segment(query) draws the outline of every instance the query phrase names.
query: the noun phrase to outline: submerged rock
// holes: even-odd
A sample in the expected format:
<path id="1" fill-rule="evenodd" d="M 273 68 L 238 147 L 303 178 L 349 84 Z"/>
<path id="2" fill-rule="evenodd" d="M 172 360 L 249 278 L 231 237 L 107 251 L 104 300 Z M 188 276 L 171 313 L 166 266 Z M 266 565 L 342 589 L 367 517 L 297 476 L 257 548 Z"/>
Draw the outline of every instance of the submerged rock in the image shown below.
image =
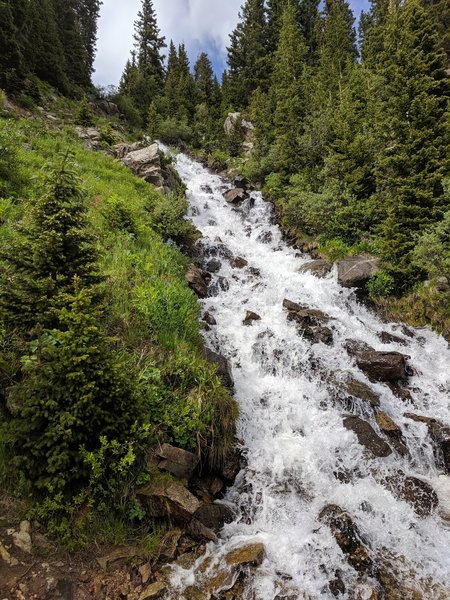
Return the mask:
<path id="1" fill-rule="evenodd" d="M 374 430 L 370 424 L 359 417 L 355 416 L 349 416 L 344 419 L 343 423 L 345 428 L 354 432 L 356 435 L 360 444 L 364 446 L 376 457 L 386 457 L 393 453 L 390 447 Z"/>
<path id="2" fill-rule="evenodd" d="M 265 556 L 265 548 L 263 543 L 256 543 L 255 544 L 251 544 L 236 549 L 228 553 L 225 558 L 226 562 L 230 565 L 237 567 L 249 565 L 257 567 L 261 565 Z"/>
<path id="3" fill-rule="evenodd" d="M 239 269 L 245 268 L 248 264 L 248 261 L 243 258 L 238 256 L 234 260 L 232 266 Z"/>
<path id="4" fill-rule="evenodd" d="M 341 286 L 349 288 L 364 286 L 369 280 L 378 270 L 378 259 L 368 255 L 363 255 L 357 256 L 348 257 L 338 262 L 338 282 Z"/>
<path id="5" fill-rule="evenodd" d="M 248 198 L 248 193 L 244 189 L 240 188 L 234 188 L 225 192 L 224 197 L 227 202 L 231 204 L 238 204 L 244 201 Z"/>
<path id="6" fill-rule="evenodd" d="M 405 476 L 402 472 L 387 479 L 387 485 L 394 495 L 410 504 L 418 516 L 423 517 L 429 516 L 438 505 L 439 501 L 436 493 L 432 487 L 427 482 L 412 476 Z"/>
<path id="7" fill-rule="evenodd" d="M 347 380 L 337 382 L 338 389 L 352 397 L 360 399 L 368 403 L 374 407 L 380 407 L 380 400 L 379 395 L 374 392 L 368 385 L 350 376 Z"/>
<path id="8" fill-rule="evenodd" d="M 345 348 L 350 355 L 355 357 L 357 366 L 373 381 L 396 383 L 406 378 L 409 371 L 407 365 L 408 356 L 398 352 L 389 352 L 377 351 L 363 341 L 350 339 L 345 341 Z"/>
<path id="9" fill-rule="evenodd" d="M 321 342 L 327 345 L 332 345 L 333 341 L 333 334 L 330 328 L 324 325 L 329 322 L 330 317 L 318 309 L 312 309 L 305 305 L 301 305 L 286 299 L 283 302 L 283 307 L 287 309 L 288 313 L 288 320 L 294 321 L 304 337 L 313 343 L 317 343 Z"/>
<path id="10" fill-rule="evenodd" d="M 330 528 L 332 534 L 341 550 L 347 557 L 349 563 L 353 568 L 359 572 L 365 572 L 370 574 L 373 570 L 373 563 L 368 551 L 358 529 L 349 514 L 336 505 L 329 505 L 320 512 L 319 519 L 327 524 Z"/>

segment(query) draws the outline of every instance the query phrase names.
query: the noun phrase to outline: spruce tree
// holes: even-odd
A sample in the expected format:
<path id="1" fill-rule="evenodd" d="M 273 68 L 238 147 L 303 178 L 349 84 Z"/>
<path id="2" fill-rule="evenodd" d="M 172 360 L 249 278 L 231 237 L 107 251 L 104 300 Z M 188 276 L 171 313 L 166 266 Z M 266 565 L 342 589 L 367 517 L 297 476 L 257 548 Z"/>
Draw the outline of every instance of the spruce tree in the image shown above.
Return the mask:
<path id="1" fill-rule="evenodd" d="M 382 202 L 387 214 L 381 233 L 382 255 L 386 270 L 394 278 L 397 292 L 404 292 L 423 275 L 411 262 L 411 255 L 418 237 L 426 227 L 440 220 L 448 203 L 442 187 L 442 179 L 450 167 L 449 157 L 450 125 L 447 112 L 450 95 L 449 81 L 445 74 L 446 58 L 432 17 L 419 0 L 407 0 L 402 7 L 391 6 L 383 49 L 379 58 L 378 73 L 382 84 L 378 87 L 379 99 L 377 121 L 380 150 L 377 160 L 377 181 L 378 199 Z"/>
<path id="2" fill-rule="evenodd" d="M 208 55 L 203 51 L 199 56 L 194 67 L 194 75 L 196 91 L 196 102 L 199 104 L 204 104 L 211 106 L 214 101 L 214 75 L 212 65 Z"/>
<path id="3" fill-rule="evenodd" d="M 152 0 L 143 0 L 141 9 L 138 14 L 138 17 L 135 23 L 135 46 L 137 54 L 137 66 L 144 78 L 153 77 L 157 83 L 162 84 L 164 75 L 163 57 L 162 52 L 166 46 L 164 37 L 160 36 L 160 31 L 157 24 L 157 19 Z"/>
<path id="4" fill-rule="evenodd" d="M 84 287 L 95 286 L 101 281 L 97 264 L 97 251 L 92 237 L 86 230 L 87 210 L 78 177 L 69 156 L 63 155 L 54 168 L 49 168 L 46 174 L 43 194 L 32 208 L 28 223 L 23 225 L 13 243 L 3 251 L 3 258 L 7 266 L 2 274 L 3 280 L 0 290 L 0 312 L 6 325 L 27 333 L 37 327 L 53 327 L 57 322 L 55 315 L 61 293 L 73 293 L 74 277 Z"/>
<path id="5" fill-rule="evenodd" d="M 61 492 L 73 495 L 88 476 L 81 449 L 91 451 L 100 447 L 100 436 L 123 441 L 129 434 L 133 422 L 139 418 L 138 408 L 134 399 L 131 381 L 125 370 L 117 361 L 112 349 L 112 340 L 107 337 L 101 326 L 101 317 L 90 289 L 81 287 L 81 282 L 75 276 L 70 294 L 61 294 L 55 314 L 58 328 L 45 330 L 30 346 L 30 354 L 23 357 L 22 379 L 8 391 L 8 405 L 15 407 L 11 427 L 15 459 L 35 489 L 55 494 Z"/>
<path id="6" fill-rule="evenodd" d="M 228 83 L 230 91 L 230 101 L 235 109 L 241 109 L 247 107 L 252 93 L 259 87 L 267 87 L 268 81 L 269 65 L 270 67 L 267 45 L 267 35 L 264 0 L 246 0 L 239 16 L 240 20 L 237 26 L 230 36 L 230 45 L 228 49 Z"/>
<path id="7" fill-rule="evenodd" d="M 81 34 L 85 52 L 86 62 L 86 71 L 90 78 L 94 70 L 94 64 L 97 40 L 98 19 L 100 11 L 101 1 L 99 0 L 79 0 L 79 5 L 78 14 L 81 27 Z"/>

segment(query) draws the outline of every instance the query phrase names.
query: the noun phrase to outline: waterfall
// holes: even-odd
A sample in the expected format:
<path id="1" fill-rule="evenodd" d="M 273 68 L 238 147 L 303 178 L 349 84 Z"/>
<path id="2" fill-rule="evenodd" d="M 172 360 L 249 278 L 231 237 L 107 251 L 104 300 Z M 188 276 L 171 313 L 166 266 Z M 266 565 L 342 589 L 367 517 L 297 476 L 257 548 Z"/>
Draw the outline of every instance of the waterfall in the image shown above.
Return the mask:
<path id="1" fill-rule="evenodd" d="M 337 505 L 351 516 L 375 561 L 381 557 L 394 566 L 398 577 L 406 579 L 427 598 L 445 597 L 424 588 L 427 578 L 450 587 L 450 479 L 438 465 L 426 424 L 404 416 L 405 412 L 428 416 L 450 425 L 450 352 L 446 340 L 426 328 L 409 329 L 398 323 L 386 323 L 358 301 L 354 291 L 340 287 L 335 270 L 322 279 L 298 271 L 310 259 L 284 243 L 270 206 L 257 191 L 237 207 L 226 202 L 223 195 L 230 185 L 181 152 L 174 157 L 176 167 L 187 188 L 191 220 L 201 233 L 204 254 L 221 262 L 211 284 L 212 295 L 202 301 L 204 311 L 211 312 L 217 323 L 204 333 L 207 345 L 230 359 L 235 381 L 235 395 L 241 410 L 237 433 L 242 442 L 247 463 L 223 501 L 231 505 L 237 518 L 222 530 L 218 544 L 210 543 L 207 553 L 218 564 L 227 552 L 247 542 L 262 542 L 267 550 L 262 565 L 252 573 L 247 597 L 265 600 L 292 596 L 282 594 L 282 582 L 300 598 L 335 598 L 328 584 L 338 573 L 347 590 L 341 598 L 370 598 L 371 576 L 361 577 L 349 563 L 328 525 L 318 517 L 326 505 Z M 345 348 L 348 338 L 366 343 L 376 350 L 400 352 L 409 356 L 408 362 L 413 371 L 408 384 L 412 399 L 399 399 L 385 384 L 370 382 Z M 343 398 L 338 384 L 351 377 L 368 386 L 381 399 L 379 408 L 401 428 L 402 442 L 409 452 L 399 453 L 377 425 L 374 408 L 362 400 Z M 319 310 L 330 318 L 328 324 L 333 336 L 333 344 L 313 343 L 300 332 L 282 304 L 285 299 Z M 439 504 L 429 515 L 419 516 L 412 505 L 394 494 L 386 483 L 404 475 L 415 477 L 431 485 L 439 496 Z M 393 449 L 389 456 L 373 457 L 343 423 L 348 414 L 363 418 Z M 178 568 L 173 572 L 174 598 L 183 598 L 183 588 L 198 581 L 196 570 L 203 558 L 190 570 Z M 262 317 L 248 326 L 242 324 L 248 310 Z M 241 269 L 232 266 L 237 255 L 249 263 Z M 380 340 L 383 331 L 394 336 Z"/>

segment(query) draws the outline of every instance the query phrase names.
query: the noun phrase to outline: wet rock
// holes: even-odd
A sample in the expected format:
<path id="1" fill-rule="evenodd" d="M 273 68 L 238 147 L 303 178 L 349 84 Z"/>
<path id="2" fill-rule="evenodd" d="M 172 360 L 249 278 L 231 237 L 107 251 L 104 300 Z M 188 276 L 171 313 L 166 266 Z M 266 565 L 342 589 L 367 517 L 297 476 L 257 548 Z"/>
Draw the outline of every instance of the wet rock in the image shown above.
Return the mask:
<path id="1" fill-rule="evenodd" d="M 224 197 L 227 202 L 233 204 L 238 204 L 244 201 L 248 198 L 248 193 L 244 189 L 240 188 L 234 188 L 225 192 Z"/>
<path id="2" fill-rule="evenodd" d="M 356 435 L 360 444 L 364 446 L 376 457 L 388 457 L 392 452 L 390 446 L 376 433 L 369 423 L 356 416 L 351 416 L 344 419 L 343 423 L 345 428 L 354 432 Z"/>
<path id="3" fill-rule="evenodd" d="M 208 324 L 212 326 L 216 325 L 217 323 L 216 319 L 215 318 L 211 313 L 207 311 L 204 315 L 203 318 L 204 321 Z"/>
<path id="4" fill-rule="evenodd" d="M 261 320 L 261 317 L 256 313 L 252 311 L 247 311 L 246 314 L 245 318 L 242 323 L 246 326 L 250 326 L 254 323 L 253 322 Z"/>
<path id="5" fill-rule="evenodd" d="M 271 231 L 265 231 L 263 232 L 262 232 L 257 236 L 256 241 L 263 244 L 270 244 L 273 240 L 273 235 Z"/>
<path id="6" fill-rule="evenodd" d="M 332 534 L 341 550 L 347 557 L 348 561 L 353 568 L 359 572 L 371 573 L 373 569 L 373 564 L 368 551 L 364 545 L 364 541 L 360 535 L 357 527 L 350 516 L 337 505 L 329 505 L 320 512 L 319 519 L 330 527 Z"/>
<path id="7" fill-rule="evenodd" d="M 405 456 L 409 454 L 409 452 L 404 440 L 401 429 L 385 412 L 380 412 L 375 415 L 375 419 L 377 423 L 380 428 L 390 439 L 391 444 L 394 448 L 400 455 Z"/>
<path id="8" fill-rule="evenodd" d="M 248 261 L 243 258 L 238 256 L 238 257 L 235 258 L 232 264 L 233 267 L 236 268 L 240 269 L 244 268 L 248 265 Z"/>
<path id="9" fill-rule="evenodd" d="M 211 194 L 213 193 L 211 186 L 207 185 L 202 185 L 201 188 L 202 191 L 206 193 Z"/>
<path id="10" fill-rule="evenodd" d="M 234 387 L 234 381 L 230 364 L 228 360 L 223 356 L 219 354 L 208 348 L 204 347 L 203 350 L 203 355 L 206 360 L 217 365 L 217 373 L 220 378 L 225 386 L 232 390 Z"/>
<path id="11" fill-rule="evenodd" d="M 217 278 L 217 280 L 212 284 L 211 284 L 208 290 L 208 296 L 210 297 L 214 297 L 220 294 L 221 291 L 228 291 L 229 289 L 229 283 L 227 279 L 221 276 Z"/>
<path id="12" fill-rule="evenodd" d="M 146 510 L 147 514 L 152 517 L 170 517 L 175 520 L 182 521 L 190 520 L 201 505 L 198 499 L 185 487 L 181 483 L 164 479 L 159 481 L 153 482 L 137 490 L 137 495 Z"/>
<path id="13" fill-rule="evenodd" d="M 247 190 L 249 186 L 249 182 L 247 178 L 243 176 L 236 176 L 233 181 L 233 186 L 234 184 L 235 188 Z"/>
<path id="14" fill-rule="evenodd" d="M 422 416 L 411 413 L 405 413 L 403 416 L 414 421 L 423 423 L 427 425 L 429 435 L 434 445 L 437 462 L 441 465 L 446 473 L 450 475 L 450 427 L 435 419 L 430 417 Z"/>
<path id="15" fill-rule="evenodd" d="M 345 594 L 346 590 L 345 584 L 344 584 L 341 573 L 338 570 L 335 575 L 335 579 L 329 582 L 329 588 L 332 594 L 336 597 Z"/>
<path id="16" fill-rule="evenodd" d="M 296 322 L 301 325 L 314 325 L 312 326 L 322 325 L 329 322 L 330 317 L 318 309 L 312 309 L 305 305 L 301 305 L 286 299 L 283 302 L 283 307 L 288 310 L 288 319 Z"/>
<path id="17" fill-rule="evenodd" d="M 31 554 L 32 550 L 31 529 L 30 522 L 25 520 L 21 522 L 19 527 L 19 531 L 13 532 L 12 536 L 14 545 L 24 552 Z"/>
<path id="18" fill-rule="evenodd" d="M 163 444 L 160 449 L 157 450 L 156 454 L 162 459 L 158 466 L 159 469 L 172 473 L 176 477 L 182 479 L 190 479 L 192 476 L 199 463 L 199 457 L 192 453 L 168 444 Z"/>
<path id="19" fill-rule="evenodd" d="M 261 272 L 260 269 L 254 267 L 250 267 L 250 269 L 249 270 L 252 275 L 256 277 L 260 277 L 261 276 Z"/>
<path id="20" fill-rule="evenodd" d="M 314 344 L 319 342 L 329 346 L 333 345 L 333 334 L 331 329 L 327 327 L 321 326 L 307 326 L 301 328 L 302 333 L 304 338 L 310 341 Z"/>
<path id="21" fill-rule="evenodd" d="M 176 528 L 169 531 L 164 535 L 161 541 L 159 548 L 159 555 L 160 559 L 167 560 L 172 560 L 175 558 L 179 541 L 181 537 L 182 533 L 180 529 Z"/>
<path id="22" fill-rule="evenodd" d="M 399 344 L 405 346 L 407 343 L 404 339 L 400 337 L 385 331 L 382 332 L 377 334 L 378 338 L 380 339 L 383 344 L 387 344 L 394 343 Z"/>
<path id="23" fill-rule="evenodd" d="M 165 583 L 161 582 L 155 582 L 150 585 L 145 591 L 143 591 L 138 600 L 151 600 L 161 598 L 168 591 Z"/>
<path id="24" fill-rule="evenodd" d="M 368 385 L 350 376 L 346 381 L 341 381 L 337 382 L 337 386 L 340 390 L 346 394 L 355 398 L 358 398 L 368 403 L 374 407 L 380 407 L 380 400 L 379 395 L 374 392 Z"/>
<path id="25" fill-rule="evenodd" d="M 232 523 L 234 516 L 232 510 L 227 506 L 223 504 L 213 503 L 203 503 L 195 513 L 194 518 L 213 531 L 218 531 L 223 528 L 225 523 Z"/>
<path id="26" fill-rule="evenodd" d="M 213 530 L 209 528 L 197 519 L 194 518 L 188 523 L 186 531 L 193 539 L 203 543 L 213 542 L 217 542 L 217 537 Z"/>
<path id="27" fill-rule="evenodd" d="M 355 343 L 352 339 L 346 343 L 346 348 L 349 353 L 355 356 L 357 366 L 373 381 L 386 382 L 395 382 L 407 378 L 407 364 L 406 362 L 407 356 L 398 352 L 382 352 L 374 350 L 366 345 L 362 346 L 359 342 Z"/>
<path id="28" fill-rule="evenodd" d="M 356 356 L 360 352 L 373 350 L 367 343 L 360 340 L 350 339 L 346 339 L 344 343 L 344 347 L 350 356 Z"/>
<path id="29" fill-rule="evenodd" d="M 208 288 L 210 277 L 207 272 L 204 271 L 192 264 L 188 266 L 188 271 L 186 276 L 188 283 L 189 287 L 201 298 L 205 298 L 207 296 Z"/>
<path id="30" fill-rule="evenodd" d="M 230 484 L 234 482 L 237 476 L 242 468 L 243 463 L 243 459 L 241 450 L 237 446 L 233 446 L 228 452 L 225 458 L 224 464 L 221 473 L 222 476 L 225 481 Z"/>
<path id="31" fill-rule="evenodd" d="M 349 288 L 364 286 L 369 280 L 378 270 L 378 259 L 375 258 L 368 255 L 360 255 L 346 258 L 338 262 L 338 282 L 341 286 Z"/>
<path id="32" fill-rule="evenodd" d="M 214 259 L 209 260 L 206 266 L 207 271 L 211 273 L 215 273 L 219 271 L 222 265 L 220 261 L 218 259 L 212 258 Z"/>
<path id="33" fill-rule="evenodd" d="M 438 505 L 439 501 L 436 493 L 430 485 L 424 481 L 415 477 L 410 476 L 406 477 L 400 472 L 397 476 L 388 478 L 387 483 L 388 487 L 394 495 L 410 504 L 418 516 L 423 517 L 429 516 L 435 509 Z"/>
<path id="34" fill-rule="evenodd" d="M 249 565 L 256 567 L 261 565 L 265 557 L 265 548 L 263 543 L 256 543 L 255 544 L 251 544 L 236 549 L 228 553 L 225 558 L 227 564 L 238 567 Z"/>
<path id="35" fill-rule="evenodd" d="M 318 259 L 308 263 L 304 265 L 299 269 L 299 273 L 305 273 L 310 274 L 318 278 L 324 278 L 331 272 L 333 267 L 333 263 L 327 260 L 322 259 Z"/>
<path id="36" fill-rule="evenodd" d="M 396 397 L 404 401 L 405 402 L 412 402 L 413 400 L 411 393 L 408 389 L 400 387 L 397 385 L 391 382 L 385 382 L 385 384 L 391 391 Z"/>

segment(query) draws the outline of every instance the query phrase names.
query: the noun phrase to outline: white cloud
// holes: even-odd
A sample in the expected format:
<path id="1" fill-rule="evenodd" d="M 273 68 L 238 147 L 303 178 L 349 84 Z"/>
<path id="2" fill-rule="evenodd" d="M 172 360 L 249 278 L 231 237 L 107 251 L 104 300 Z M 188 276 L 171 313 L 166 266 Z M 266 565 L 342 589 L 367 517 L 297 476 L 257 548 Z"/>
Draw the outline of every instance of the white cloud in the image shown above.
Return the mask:
<path id="1" fill-rule="evenodd" d="M 158 16 L 158 23 L 162 33 L 168 40 L 173 39 L 175 43 L 185 42 L 192 61 L 194 60 L 200 48 L 210 50 L 223 63 L 230 33 L 237 23 L 239 10 L 243 0 L 154 0 L 154 6 Z M 102 85 L 117 84 L 132 47 L 133 25 L 142 0 L 104 0 L 99 23 L 99 40 L 94 81 Z"/>

